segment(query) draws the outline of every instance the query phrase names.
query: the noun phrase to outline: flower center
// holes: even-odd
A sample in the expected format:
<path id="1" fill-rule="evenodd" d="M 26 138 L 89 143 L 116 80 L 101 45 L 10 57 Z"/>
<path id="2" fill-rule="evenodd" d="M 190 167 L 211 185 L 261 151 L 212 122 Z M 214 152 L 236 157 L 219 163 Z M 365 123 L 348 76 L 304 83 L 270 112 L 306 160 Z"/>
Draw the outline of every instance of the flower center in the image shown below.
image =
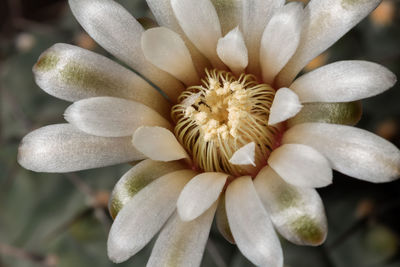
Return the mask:
<path id="1" fill-rule="evenodd" d="M 202 81 L 202 85 L 187 88 L 178 99 L 180 103 L 174 106 L 172 110 L 172 116 L 176 124 L 175 129 L 175 135 L 191 156 L 196 168 L 206 171 L 219 172 L 225 172 L 235 176 L 253 174 L 266 163 L 267 158 L 276 144 L 276 139 L 280 132 L 280 126 L 267 126 L 270 109 L 275 94 L 275 90 L 267 84 L 259 84 L 253 75 L 242 74 L 238 79 L 230 72 L 215 70 L 210 71 L 206 70 L 207 75 Z M 256 143 L 255 156 L 255 167 L 246 165 L 234 165 L 228 161 L 238 149 L 251 142 Z"/>

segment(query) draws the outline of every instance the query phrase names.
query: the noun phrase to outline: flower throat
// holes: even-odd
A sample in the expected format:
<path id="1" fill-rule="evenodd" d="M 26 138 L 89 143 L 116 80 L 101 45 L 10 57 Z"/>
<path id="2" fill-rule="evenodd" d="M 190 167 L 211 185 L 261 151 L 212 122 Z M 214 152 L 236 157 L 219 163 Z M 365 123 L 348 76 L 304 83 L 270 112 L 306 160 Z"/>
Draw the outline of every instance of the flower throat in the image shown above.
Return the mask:
<path id="1" fill-rule="evenodd" d="M 267 84 L 259 84 L 254 76 L 249 74 L 242 74 L 238 79 L 230 72 L 214 70 L 206 70 L 206 76 L 202 81 L 202 85 L 189 87 L 181 94 L 178 100 L 179 104 L 175 105 L 172 110 L 172 117 L 176 124 L 174 131 L 177 138 L 191 156 L 196 168 L 209 172 L 225 172 L 235 176 L 251 175 L 264 165 L 270 153 L 276 144 L 276 138 L 280 131 L 279 126 L 267 126 L 271 106 L 276 91 Z M 254 142 L 256 146 L 255 153 L 255 167 L 234 165 L 228 161 L 236 151 L 250 142 Z"/>

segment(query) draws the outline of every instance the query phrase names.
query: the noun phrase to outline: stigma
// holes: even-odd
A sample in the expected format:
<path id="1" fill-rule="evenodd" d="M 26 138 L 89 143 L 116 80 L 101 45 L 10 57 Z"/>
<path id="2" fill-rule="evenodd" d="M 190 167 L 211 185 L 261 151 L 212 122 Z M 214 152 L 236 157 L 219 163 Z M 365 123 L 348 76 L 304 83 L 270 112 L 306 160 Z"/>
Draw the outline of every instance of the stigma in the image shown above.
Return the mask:
<path id="1" fill-rule="evenodd" d="M 231 72 L 215 70 L 206 70 L 206 76 L 200 85 L 187 88 L 178 99 L 179 103 L 172 108 L 172 117 L 175 122 L 175 135 L 191 156 L 196 168 L 204 171 L 219 172 L 224 172 L 234 176 L 251 175 L 266 164 L 266 160 L 274 147 L 280 132 L 280 125 L 268 126 L 268 121 L 270 110 L 275 93 L 274 89 L 270 85 L 258 83 L 254 75 L 243 74 L 236 78 Z M 255 156 L 255 166 L 242 166 L 233 164 L 228 161 L 238 149 L 251 142 L 256 143 Z"/>

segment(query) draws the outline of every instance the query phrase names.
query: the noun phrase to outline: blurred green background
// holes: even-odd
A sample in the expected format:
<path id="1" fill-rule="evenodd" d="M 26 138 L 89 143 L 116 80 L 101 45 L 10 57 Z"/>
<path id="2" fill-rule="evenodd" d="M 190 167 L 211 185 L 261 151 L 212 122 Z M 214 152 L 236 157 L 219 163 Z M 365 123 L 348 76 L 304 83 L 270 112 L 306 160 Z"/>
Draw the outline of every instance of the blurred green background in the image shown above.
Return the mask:
<path id="1" fill-rule="evenodd" d="M 14 267 L 47 266 L 79 267 L 94 266 L 115 266 L 108 259 L 106 253 L 106 240 L 111 221 L 106 208 L 109 192 L 122 174 L 129 169 L 129 165 L 118 166 L 67 174 L 47 174 L 30 172 L 20 167 L 16 161 L 17 147 L 23 136 L 32 130 L 45 125 L 63 122 L 63 111 L 70 104 L 45 94 L 34 82 L 31 69 L 40 53 L 55 43 L 61 42 L 73 44 L 107 55 L 80 27 L 71 14 L 65 0 L 0 0 L 0 231 L 0 266 Z M 295 246 L 283 241 L 286 267 L 400 267 L 400 182 L 376 185 L 363 182 L 335 173 L 334 184 L 319 191 L 325 203 L 329 224 L 328 240 L 324 246 L 315 248 Z M 393 71 L 400 77 L 400 1 L 385 0 L 379 8 L 329 50 L 310 64 L 308 70 L 329 62 L 346 59 L 362 59 L 381 63 Z M 358 127 L 365 128 L 386 138 L 400 147 L 400 82 L 396 87 L 379 96 L 363 101 L 364 113 Z M 226 243 L 213 226 L 202 267 L 252 266 L 240 253 L 236 247 Z M 136 18 L 151 16 L 144 0 L 119 0 Z M 120 266 L 145 266 L 151 249 L 151 244 L 141 252 Z"/>

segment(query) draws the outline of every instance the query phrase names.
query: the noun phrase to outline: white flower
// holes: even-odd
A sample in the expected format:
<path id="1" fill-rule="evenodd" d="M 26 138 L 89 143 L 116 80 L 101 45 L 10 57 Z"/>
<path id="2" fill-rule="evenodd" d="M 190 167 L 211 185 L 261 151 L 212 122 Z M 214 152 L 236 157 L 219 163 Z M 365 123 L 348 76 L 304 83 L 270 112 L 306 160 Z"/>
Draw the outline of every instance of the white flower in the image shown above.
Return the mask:
<path id="1" fill-rule="evenodd" d="M 102 47 L 156 85 L 163 93 L 158 92 L 138 75 L 104 57 L 71 45 L 57 43 L 42 54 L 34 69 L 37 84 L 49 94 L 74 103 L 65 111 L 65 118 L 69 123 L 44 127 L 29 134 L 23 139 L 19 151 L 19 163 L 27 169 L 45 172 L 68 172 L 134 161 L 143 160 L 124 175 L 115 187 L 110 204 L 110 211 L 115 220 L 108 239 L 108 254 L 112 261 L 122 262 L 140 250 L 161 230 L 147 266 L 199 266 L 215 212 L 218 227 L 227 240 L 234 242 L 248 259 L 258 266 L 283 266 L 282 250 L 276 232 L 294 243 L 304 245 L 318 245 L 325 241 L 327 224 L 322 202 L 315 188 L 329 185 L 332 181 L 332 169 L 359 179 L 378 183 L 392 181 L 400 176 L 400 152 L 394 145 L 366 131 L 352 127 L 357 121 L 361 112 L 358 100 L 378 94 L 393 86 L 396 80 L 394 74 L 380 65 L 364 61 L 342 61 L 330 64 L 294 79 L 306 64 L 329 47 L 376 7 L 380 0 L 312 0 L 304 9 L 302 4 L 294 2 L 285 5 L 284 0 L 146 0 L 160 27 L 145 30 L 120 4 L 110 0 L 69 0 L 71 9 L 82 26 Z"/>

